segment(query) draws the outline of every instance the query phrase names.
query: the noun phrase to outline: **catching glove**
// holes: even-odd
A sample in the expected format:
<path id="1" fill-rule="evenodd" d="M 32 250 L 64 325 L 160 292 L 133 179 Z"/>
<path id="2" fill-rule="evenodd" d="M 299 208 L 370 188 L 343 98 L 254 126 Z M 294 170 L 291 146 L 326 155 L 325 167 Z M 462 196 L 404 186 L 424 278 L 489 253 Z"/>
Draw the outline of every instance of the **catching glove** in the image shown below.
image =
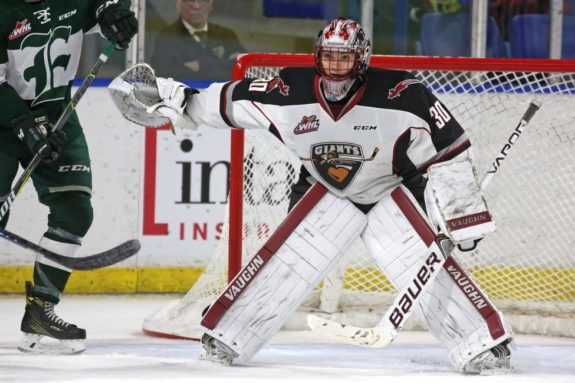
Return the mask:
<path id="1" fill-rule="evenodd" d="M 127 48 L 131 39 L 138 31 L 138 22 L 134 12 L 130 10 L 115 4 L 105 6 L 105 8 L 99 8 L 96 12 L 101 31 L 105 38 L 116 44 L 116 50 L 122 50 Z"/>
<path id="2" fill-rule="evenodd" d="M 147 109 L 149 113 L 156 112 L 170 119 L 174 127 L 180 127 L 192 130 L 198 129 L 196 125 L 186 112 L 186 107 L 194 94 L 199 93 L 198 90 L 189 87 L 182 83 L 170 78 L 166 78 L 156 77 L 156 84 L 161 101 Z"/>
<path id="3" fill-rule="evenodd" d="M 16 118 L 11 122 L 13 130 L 20 140 L 25 143 L 33 154 L 39 153 L 43 161 L 50 162 L 57 160 L 65 145 L 66 141 L 66 134 L 61 130 L 54 132 L 54 127 L 49 121 L 46 115 L 39 113 L 30 115 L 23 115 Z"/>

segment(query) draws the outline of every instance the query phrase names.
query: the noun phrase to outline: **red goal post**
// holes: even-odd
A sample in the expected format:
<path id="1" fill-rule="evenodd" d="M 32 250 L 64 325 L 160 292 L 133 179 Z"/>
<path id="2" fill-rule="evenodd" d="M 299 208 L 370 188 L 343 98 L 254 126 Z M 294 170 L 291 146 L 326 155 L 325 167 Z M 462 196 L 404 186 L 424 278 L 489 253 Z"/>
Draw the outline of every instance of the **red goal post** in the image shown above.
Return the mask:
<path id="1" fill-rule="evenodd" d="M 483 174 L 501 148 L 532 98 L 536 98 L 544 104 L 485 193 L 498 227 L 497 231 L 483 240 L 478 249 L 470 253 L 455 253 L 456 257 L 510 320 L 515 331 L 575 337 L 575 231 L 575 191 L 575 60 L 492 59 L 397 56 L 376 56 L 371 57 L 370 67 L 411 71 L 441 99 L 466 130 L 474 147 L 479 174 Z M 258 249 L 286 213 L 287 188 L 297 175 L 287 174 L 300 168 L 282 145 L 270 139 L 267 132 L 232 129 L 230 194 L 227 212 L 228 222 L 219 245 L 205 272 L 185 296 L 147 318 L 144 323 L 145 332 L 195 338 L 199 336 L 201 312 L 225 286 L 226 280 L 240 270 L 243 256 L 244 262 Z M 368 328 L 378 321 L 395 292 L 378 268 L 370 264 L 369 256 L 359 243 L 352 246 L 353 251 L 310 296 L 301 309 L 330 314 L 334 320 Z M 314 66 L 314 57 L 308 54 L 246 54 L 239 59 L 234 69 L 232 79 L 272 77 L 283 67 Z M 297 318 L 287 324 L 289 328 L 300 328 L 304 325 Z"/>

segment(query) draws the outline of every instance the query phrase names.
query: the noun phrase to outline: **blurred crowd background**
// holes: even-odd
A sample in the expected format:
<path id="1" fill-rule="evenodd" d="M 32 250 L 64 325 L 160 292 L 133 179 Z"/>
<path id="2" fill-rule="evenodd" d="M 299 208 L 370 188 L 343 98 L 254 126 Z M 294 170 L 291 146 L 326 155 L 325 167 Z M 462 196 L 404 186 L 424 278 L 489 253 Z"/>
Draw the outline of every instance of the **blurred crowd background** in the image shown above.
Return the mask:
<path id="1" fill-rule="evenodd" d="M 496 58 L 526 58 L 541 59 L 552 58 L 575 59 L 575 0 L 131 0 L 142 24 L 139 38 L 132 43 L 132 49 L 114 56 L 103 72 L 103 77 L 113 77 L 131 63 L 138 61 L 150 62 L 160 76 L 168 76 L 191 81 L 225 81 L 230 79 L 232 66 L 239 54 L 249 52 L 274 53 L 311 53 L 315 36 L 327 20 L 340 16 L 357 19 L 372 36 L 373 54 L 388 55 L 447 56 L 454 57 L 482 56 Z M 97 36 L 88 36 L 82 61 L 90 65 L 106 42 Z M 485 42 L 484 54 L 474 53 L 473 45 L 477 40 Z M 483 19 L 479 16 L 483 9 L 486 14 L 485 28 L 476 29 Z M 559 47 L 554 54 L 551 47 L 554 42 Z M 82 71 L 87 72 L 89 68 L 83 67 Z"/>

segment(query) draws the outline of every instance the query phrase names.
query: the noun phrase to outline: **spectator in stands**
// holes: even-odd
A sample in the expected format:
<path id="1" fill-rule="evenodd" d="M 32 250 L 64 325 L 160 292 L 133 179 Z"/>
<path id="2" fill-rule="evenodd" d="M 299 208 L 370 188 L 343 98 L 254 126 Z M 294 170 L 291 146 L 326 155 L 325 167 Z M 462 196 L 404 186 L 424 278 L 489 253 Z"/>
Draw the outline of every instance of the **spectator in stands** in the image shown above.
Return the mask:
<path id="1" fill-rule="evenodd" d="M 176 0 L 176 5 L 179 15 L 178 20 L 165 28 L 156 37 L 151 56 L 148 60 L 157 71 L 159 75 L 165 74 L 180 79 L 209 80 L 229 80 L 233 66 L 239 54 L 245 51 L 234 31 L 230 29 L 208 21 L 208 17 L 214 8 L 214 0 Z"/>

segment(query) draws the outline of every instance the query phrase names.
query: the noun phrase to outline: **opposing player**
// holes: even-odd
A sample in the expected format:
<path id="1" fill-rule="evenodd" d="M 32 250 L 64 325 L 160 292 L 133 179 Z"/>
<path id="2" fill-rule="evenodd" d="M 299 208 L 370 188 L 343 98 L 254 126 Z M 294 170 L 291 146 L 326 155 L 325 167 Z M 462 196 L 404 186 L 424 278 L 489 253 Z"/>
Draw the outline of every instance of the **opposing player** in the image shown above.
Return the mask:
<path id="1" fill-rule="evenodd" d="M 484 373 L 511 371 L 509 347 L 511 333 L 503 317 L 446 249 L 439 255 L 429 250 L 438 237 L 437 227 L 456 244 L 474 243 L 495 229 L 474 173 L 470 142 L 462 128 L 444 105 L 420 82 L 407 72 L 367 68 L 370 57 L 370 42 L 359 25 L 353 20 L 339 18 L 328 22 L 315 41 L 316 68 L 285 68 L 275 78 L 249 79 L 213 85 L 200 93 L 170 79 L 156 79 L 159 103 L 146 109 L 148 114 L 169 117 L 175 125 L 192 129 L 201 124 L 222 128 L 234 127 L 268 129 L 303 161 L 303 169 L 292 194 L 292 209 L 278 229 L 204 314 L 202 324 L 206 329 L 203 339 L 204 358 L 228 363 L 248 361 L 270 338 L 299 306 L 308 292 L 318 284 L 351 243 L 359 236 L 386 275 L 398 289 L 405 286 L 415 274 L 423 284 L 428 278 L 428 268 L 417 269 L 424 260 L 431 268 L 439 256 L 449 257 L 428 293 L 411 292 L 417 303 L 416 312 L 425 320 L 430 330 L 446 348 L 455 367 L 463 372 Z M 120 76 L 111 85 L 112 93 L 125 115 L 150 93 L 140 94 Z"/>
<path id="2" fill-rule="evenodd" d="M 3 35 L 0 44 L 0 99 L 2 106 L 0 123 L 0 203 L 7 198 L 19 165 L 26 167 L 36 153 L 40 153 L 42 161 L 35 170 L 32 177 L 40 202 L 49 207 L 48 227 L 40 241 L 41 247 L 69 257 L 76 254 L 92 222 L 93 214 L 90 198 L 92 183 L 88 147 L 77 116 L 74 112 L 61 130 L 53 132 L 53 126 L 71 98 L 71 87 L 78 68 L 84 34 L 99 31 L 119 49 L 125 49 L 137 31 L 137 20 L 127 0 L 4 0 L 0 6 L 0 16 Z M 26 306 L 21 325 L 23 336 L 18 349 L 25 352 L 54 353 L 79 353 L 85 349 L 86 330 L 62 320 L 54 311 L 54 307 L 59 301 L 72 271 L 38 254 L 34 267 L 33 284 L 26 281 Z M 44 336 L 61 340 L 56 347 L 49 347 L 39 341 Z M 0 223 L 4 228 L 8 218 L 7 214 Z"/>

